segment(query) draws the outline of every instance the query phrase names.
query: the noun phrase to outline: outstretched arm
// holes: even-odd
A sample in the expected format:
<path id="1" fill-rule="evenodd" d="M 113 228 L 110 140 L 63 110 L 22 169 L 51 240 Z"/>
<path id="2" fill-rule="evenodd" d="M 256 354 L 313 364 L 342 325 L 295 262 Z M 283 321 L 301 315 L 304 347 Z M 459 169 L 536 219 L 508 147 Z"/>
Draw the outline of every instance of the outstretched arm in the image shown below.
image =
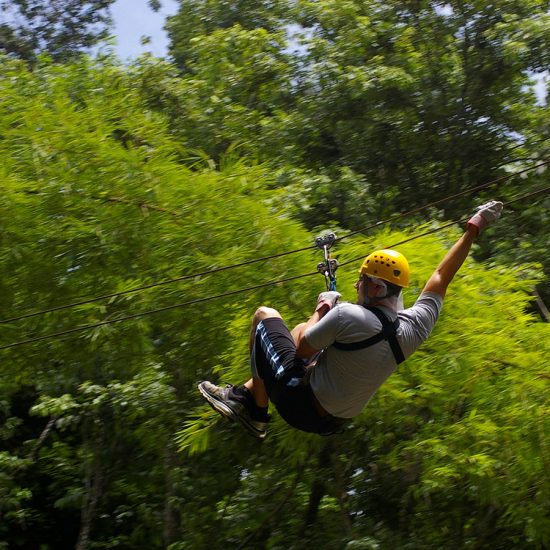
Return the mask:
<path id="1" fill-rule="evenodd" d="M 436 293 L 444 297 L 448 286 L 463 263 L 468 255 L 474 240 L 477 235 L 477 229 L 470 224 L 462 236 L 453 246 L 436 269 L 426 284 L 423 290 Z"/>
<path id="2" fill-rule="evenodd" d="M 448 286 L 467 257 L 474 241 L 477 235 L 489 224 L 495 221 L 500 215 L 503 206 L 501 202 L 491 201 L 477 208 L 477 212 L 468 222 L 467 227 L 465 232 L 462 236 L 453 246 L 436 269 L 424 287 L 424 291 L 428 291 L 436 293 L 444 297 Z"/>

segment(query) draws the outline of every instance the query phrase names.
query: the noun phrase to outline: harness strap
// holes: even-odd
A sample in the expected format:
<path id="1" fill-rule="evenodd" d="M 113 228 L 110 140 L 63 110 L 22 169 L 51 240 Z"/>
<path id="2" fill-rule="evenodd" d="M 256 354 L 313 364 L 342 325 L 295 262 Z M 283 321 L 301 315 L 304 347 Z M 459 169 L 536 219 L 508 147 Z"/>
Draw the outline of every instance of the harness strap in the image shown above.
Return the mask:
<path id="1" fill-rule="evenodd" d="M 384 340 L 387 340 L 393 353 L 397 364 L 402 363 L 405 359 L 404 355 L 396 338 L 396 333 L 399 326 L 399 320 L 391 321 L 386 316 L 380 309 L 372 306 L 362 306 L 375 314 L 382 325 L 382 330 L 377 334 L 364 340 L 350 343 L 334 342 L 332 345 L 336 348 L 345 351 L 353 351 L 369 347 Z"/>

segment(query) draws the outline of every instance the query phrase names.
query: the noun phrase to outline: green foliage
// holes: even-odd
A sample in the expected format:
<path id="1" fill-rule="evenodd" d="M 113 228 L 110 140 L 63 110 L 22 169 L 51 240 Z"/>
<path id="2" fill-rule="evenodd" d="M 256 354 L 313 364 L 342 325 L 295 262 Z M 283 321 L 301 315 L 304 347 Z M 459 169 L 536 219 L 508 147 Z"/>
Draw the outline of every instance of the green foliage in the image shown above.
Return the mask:
<path id="1" fill-rule="evenodd" d="M 290 325 L 305 320 L 324 285 L 320 274 L 237 293 L 233 291 L 314 271 L 321 253 L 312 250 L 164 284 L 158 283 L 310 245 L 320 230 L 337 229 L 340 235 L 529 166 L 548 157 L 548 106 L 535 104 L 529 74 L 547 67 L 547 3 L 538 0 L 458 3 L 353 1 L 239 2 L 185 1 L 168 23 L 174 63 L 145 56 L 127 68 L 114 59 L 82 59 L 62 66 L 42 57 L 31 70 L 12 56 L 0 59 L 0 310 L 4 319 L 104 295 L 116 296 L 1 324 L 0 346 L 135 314 L 137 318 L 0 350 L 0 546 L 13 548 L 303 548 L 542 548 L 550 544 L 548 468 L 548 326 L 530 312 L 533 286 L 545 291 L 541 270 L 548 271 L 548 194 L 517 202 L 515 197 L 546 185 L 549 172 L 541 169 L 486 190 L 507 202 L 503 220 L 479 240 L 474 254 L 453 283 L 434 334 L 390 379 L 342 435 L 327 439 L 291 430 L 275 412 L 266 441 L 255 441 L 205 406 L 195 387 L 200 379 L 237 383 L 249 376 L 247 340 L 251 315 L 260 303 L 278 308 Z M 338 285 L 345 299 L 353 300 L 357 262 L 372 247 L 389 246 L 439 226 L 436 220 L 424 226 L 407 216 L 392 228 L 344 239 L 333 249 L 339 260 Z M 410 259 L 414 277 L 405 298 L 410 305 L 457 233 L 451 229 L 398 246 Z M 25 60 L 44 50 L 61 60 L 72 56 L 89 37 L 83 21 L 74 42 L 62 41 L 55 28 L 26 37 L 3 25 L 3 44 L 18 42 Z M 458 219 L 478 200 L 468 193 L 420 215 Z M 216 296 L 186 308 L 172 306 Z"/>
<path id="2" fill-rule="evenodd" d="M 0 154 L 3 175 L 1 255 L 2 312 L 7 317 L 82 300 L 83 296 L 111 294 L 190 273 L 197 273 L 281 251 L 281 246 L 298 247 L 310 244 L 311 236 L 268 199 L 269 172 L 261 166 L 249 165 L 230 152 L 220 160 L 221 171 L 195 158 L 172 139 L 164 118 L 146 109 L 128 73 L 113 62 L 101 66 L 87 60 L 71 66 L 43 65 L 30 73 L 21 63 L 6 61 L 0 85 L 2 89 Z M 104 541 L 117 538 L 129 545 L 169 543 L 176 535 L 177 519 L 164 534 L 151 528 L 147 540 L 138 534 L 160 516 L 181 518 L 194 501 L 173 471 L 184 471 L 184 462 L 172 449 L 173 435 L 197 399 L 195 381 L 212 373 L 217 350 L 222 351 L 235 336 L 220 326 L 221 310 L 234 319 L 248 317 L 265 296 L 279 302 L 288 292 L 281 287 L 222 298 L 225 292 L 303 272 L 303 261 L 308 252 L 227 272 L 192 279 L 4 324 L 3 345 L 33 337 L 214 295 L 222 297 L 192 309 L 173 309 L 127 322 L 3 351 L 0 388 L 7 403 L 21 401 L 17 411 L 7 408 L 2 431 L 7 439 L 11 516 L 3 511 L 2 534 L 10 542 L 31 525 L 34 540 L 58 540 L 45 518 L 63 508 L 74 537 L 86 538 L 95 528 Z M 291 292 L 289 306 L 299 301 L 299 287 L 306 287 L 303 281 Z M 20 474 L 19 459 L 33 458 L 24 475 Z"/>
<path id="3" fill-rule="evenodd" d="M 0 49 L 21 59 L 35 63 L 38 54 L 47 54 L 57 61 L 66 61 L 77 56 L 83 51 L 87 51 L 92 46 L 105 39 L 111 22 L 108 8 L 115 0 L 57 0 L 53 2 L 41 0 L 11 0 L 0 4 L 0 11 L 7 16 L 0 26 Z"/>
<path id="4" fill-rule="evenodd" d="M 183 78 L 171 71 L 147 68 L 147 91 L 150 104 L 169 114 L 173 131 L 188 147 L 204 149 L 215 160 L 231 143 L 239 142 L 244 153 L 269 163 L 278 173 L 276 184 L 288 190 L 288 201 L 297 202 L 297 215 L 310 229 L 332 221 L 345 228 L 357 229 L 398 212 L 406 212 L 454 193 L 462 193 L 433 215 L 451 219 L 461 218 L 471 206 L 470 194 L 464 190 L 495 180 L 502 182 L 484 191 L 487 197 L 516 198 L 520 187 L 516 178 L 500 179 L 547 157 L 548 107 L 535 102 L 531 74 L 546 70 L 548 45 L 547 2 L 456 2 L 351 1 L 268 3 L 182 2 L 180 11 L 168 21 L 172 53 Z M 529 259 L 544 252 L 547 230 L 529 215 L 533 233 L 508 238 L 522 243 L 505 246 L 503 258 L 523 261 L 525 243 L 539 242 Z M 521 184 L 521 191 L 532 191 L 543 185 L 548 178 L 532 170 Z M 550 295 L 545 285 L 539 288 L 546 300 Z M 521 214 L 524 204 L 511 206 Z M 533 207 L 545 209 L 539 198 Z M 491 251 L 480 251 L 481 257 L 491 256 Z M 545 272 L 550 274 L 550 266 L 544 261 Z"/>
<path id="5" fill-rule="evenodd" d="M 209 448 L 211 439 L 210 437 L 211 431 L 211 427 L 220 421 L 220 417 L 216 412 L 206 407 L 204 411 L 194 417 L 190 415 L 188 420 L 183 423 L 183 427 L 176 437 L 175 441 L 177 442 L 179 450 L 188 452 L 191 455 L 203 453 Z"/>
<path id="6" fill-rule="evenodd" d="M 246 31 L 258 30 L 269 33 L 282 30 L 285 15 L 290 3 L 288 1 L 242 0 L 231 1 L 225 0 L 214 1 L 208 0 L 181 0 L 179 12 L 168 19 L 167 26 L 168 33 L 171 40 L 171 53 L 179 67 L 185 70 L 192 70 L 188 63 L 192 60 L 197 60 L 197 55 L 194 46 L 201 36 L 208 39 L 211 34 L 222 33 L 221 29 L 226 29 L 230 32 L 235 28 L 240 28 Z M 215 50 L 210 47 L 210 52 L 217 57 Z M 241 53 L 238 48 L 235 53 Z"/>

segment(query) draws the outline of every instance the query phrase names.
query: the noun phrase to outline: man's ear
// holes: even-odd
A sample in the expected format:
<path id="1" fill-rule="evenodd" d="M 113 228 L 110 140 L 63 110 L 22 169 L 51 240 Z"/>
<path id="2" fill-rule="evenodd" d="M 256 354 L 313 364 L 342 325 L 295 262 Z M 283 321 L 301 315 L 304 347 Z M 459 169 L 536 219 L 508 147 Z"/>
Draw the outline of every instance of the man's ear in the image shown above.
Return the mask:
<path id="1" fill-rule="evenodd" d="M 387 287 L 380 285 L 377 284 L 370 280 L 369 279 L 368 284 L 372 286 L 368 286 L 367 289 L 368 296 L 374 298 L 381 298 L 386 297 L 387 291 Z M 369 294 L 369 288 L 373 291 Z"/>

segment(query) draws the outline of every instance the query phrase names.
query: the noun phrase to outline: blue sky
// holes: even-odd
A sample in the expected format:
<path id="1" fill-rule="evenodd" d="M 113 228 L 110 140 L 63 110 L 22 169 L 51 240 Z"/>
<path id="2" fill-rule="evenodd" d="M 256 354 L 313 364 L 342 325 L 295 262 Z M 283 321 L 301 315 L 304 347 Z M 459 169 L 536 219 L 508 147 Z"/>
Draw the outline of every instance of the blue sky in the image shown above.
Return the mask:
<path id="1" fill-rule="evenodd" d="M 147 0 L 118 0 L 110 7 L 115 26 L 113 30 L 116 40 L 115 50 L 119 57 L 124 60 L 136 57 L 145 52 L 149 52 L 157 56 L 164 56 L 167 50 L 168 42 L 166 34 L 162 28 L 167 15 L 175 14 L 178 4 L 175 0 L 161 0 L 162 9 L 155 14 L 148 5 Z M 143 46 L 140 42 L 142 36 L 151 36 L 151 43 Z"/>

